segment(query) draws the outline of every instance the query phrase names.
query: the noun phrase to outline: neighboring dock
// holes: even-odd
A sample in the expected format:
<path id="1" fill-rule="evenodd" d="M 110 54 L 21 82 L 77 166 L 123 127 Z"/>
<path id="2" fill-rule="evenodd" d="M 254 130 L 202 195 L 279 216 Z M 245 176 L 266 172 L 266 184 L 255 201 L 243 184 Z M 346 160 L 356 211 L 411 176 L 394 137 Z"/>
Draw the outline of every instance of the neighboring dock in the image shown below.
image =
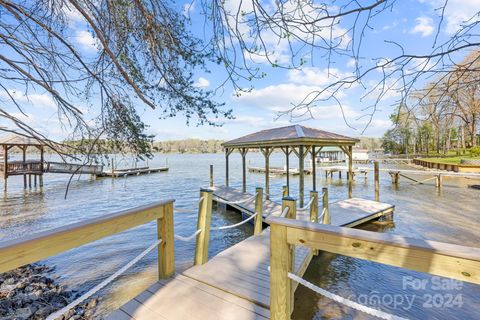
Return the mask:
<path id="1" fill-rule="evenodd" d="M 455 172 L 438 170 L 431 170 L 397 169 L 381 168 L 379 171 L 387 172 L 391 176 L 392 184 L 399 184 L 400 176 L 412 182 L 412 184 L 423 184 L 434 179 L 436 187 L 441 187 L 443 183 L 443 177 L 459 177 L 476 179 L 480 179 L 480 173 Z M 324 170 L 326 178 L 327 176 L 333 177 L 333 172 L 338 172 L 340 179 L 342 172 L 348 172 L 348 168 L 344 166 L 330 166 L 328 167 L 320 167 Z M 355 173 L 363 173 L 366 179 L 367 173 L 374 170 L 374 168 L 366 167 L 353 168 L 353 177 L 355 177 Z M 416 178 L 411 176 L 417 176 Z M 419 179 L 418 176 L 421 176 Z"/>
<path id="2" fill-rule="evenodd" d="M 299 175 L 300 173 L 299 169 L 295 168 L 290 168 L 287 172 L 286 168 L 278 167 L 270 167 L 269 170 L 269 174 L 272 175 L 286 175 L 287 173 L 291 175 Z M 263 167 L 250 167 L 252 166 L 248 167 L 249 172 L 256 173 L 266 173 L 266 169 Z M 309 169 L 304 169 L 304 174 L 309 175 L 313 172 Z"/>
<path id="3" fill-rule="evenodd" d="M 270 319 L 270 275 L 269 271 L 270 261 L 270 229 L 268 228 L 256 235 L 252 236 L 229 248 L 202 264 L 196 265 L 175 276 L 169 281 L 161 280 L 113 313 L 108 319 L 180 319 Z M 383 217 L 392 219 L 394 205 L 363 199 L 353 198 L 328 205 L 328 212 L 333 226 L 354 227 L 366 222 Z M 225 203 L 247 215 L 254 216 L 257 196 L 224 186 L 212 188 L 212 201 L 219 203 Z M 314 250 L 304 246 L 295 246 L 294 250 L 293 273 L 302 278 L 314 255 Z M 281 204 L 264 199 L 262 208 L 263 218 L 271 216 L 281 217 L 284 211 Z M 296 220 L 307 221 L 311 219 L 310 213 L 313 202 L 311 201 L 308 208 L 294 209 Z M 199 212 L 199 226 L 202 220 Z M 298 285 L 294 283 L 293 290 Z"/>
<path id="4" fill-rule="evenodd" d="M 116 169 L 113 171 L 104 171 L 98 174 L 97 173 L 97 177 L 110 177 L 115 178 L 120 177 L 124 177 L 136 175 L 139 175 L 155 173 L 168 171 L 170 169 L 167 167 L 160 167 L 156 168 L 144 167 L 141 167 L 137 168 Z"/>

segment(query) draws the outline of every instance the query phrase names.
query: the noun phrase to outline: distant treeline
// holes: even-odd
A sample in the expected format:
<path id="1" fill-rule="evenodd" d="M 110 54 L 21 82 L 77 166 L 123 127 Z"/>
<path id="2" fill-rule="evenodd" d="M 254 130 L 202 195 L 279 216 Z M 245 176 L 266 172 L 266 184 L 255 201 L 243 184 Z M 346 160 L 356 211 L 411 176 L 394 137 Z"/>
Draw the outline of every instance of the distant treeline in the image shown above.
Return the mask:
<path id="1" fill-rule="evenodd" d="M 175 140 L 150 142 L 151 152 L 154 153 L 158 152 L 163 153 L 220 153 L 224 151 L 221 145 L 225 141 L 214 139 L 208 140 L 194 139 L 186 139 L 182 140 Z M 127 149 L 123 148 L 119 148 L 118 143 L 106 140 L 99 140 L 95 142 L 95 146 L 91 147 L 93 140 L 67 140 L 69 141 L 62 141 L 63 147 L 61 147 L 62 152 L 69 153 L 83 154 L 82 150 L 87 150 L 94 154 L 110 154 L 119 153 L 120 149 L 128 153 Z M 364 137 L 360 137 L 356 147 L 363 149 L 373 150 L 381 148 L 381 138 Z M 54 152 L 46 147 L 45 152 L 49 153 Z M 36 152 L 36 149 L 32 148 L 29 152 Z M 17 154 L 21 151 L 17 150 Z M 251 150 L 252 152 L 256 150 Z"/>
<path id="2" fill-rule="evenodd" d="M 153 148 L 155 152 L 170 153 L 218 153 L 223 151 L 221 144 L 225 141 L 223 140 L 214 140 L 187 139 L 183 140 L 176 140 L 153 142 Z"/>

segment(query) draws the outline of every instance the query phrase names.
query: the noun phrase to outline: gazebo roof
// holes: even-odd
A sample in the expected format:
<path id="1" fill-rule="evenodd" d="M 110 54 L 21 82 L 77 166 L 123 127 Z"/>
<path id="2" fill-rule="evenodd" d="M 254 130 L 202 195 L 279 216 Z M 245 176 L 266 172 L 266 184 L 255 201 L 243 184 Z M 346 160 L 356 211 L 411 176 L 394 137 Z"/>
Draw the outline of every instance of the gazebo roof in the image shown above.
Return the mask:
<path id="1" fill-rule="evenodd" d="M 358 139 L 334 133 L 307 127 L 300 125 L 292 125 L 290 126 L 268 129 L 257 132 L 232 140 L 226 142 L 221 145 L 227 148 L 250 147 L 268 147 L 291 146 L 298 146 L 303 145 L 308 146 L 312 145 L 319 146 L 352 146 L 359 141 Z"/>
<path id="2" fill-rule="evenodd" d="M 17 146 L 23 145 L 30 146 L 42 146 L 47 145 L 44 143 L 36 139 L 31 138 L 16 134 L 12 134 L 10 135 L 4 135 L 0 136 L 0 145 Z"/>

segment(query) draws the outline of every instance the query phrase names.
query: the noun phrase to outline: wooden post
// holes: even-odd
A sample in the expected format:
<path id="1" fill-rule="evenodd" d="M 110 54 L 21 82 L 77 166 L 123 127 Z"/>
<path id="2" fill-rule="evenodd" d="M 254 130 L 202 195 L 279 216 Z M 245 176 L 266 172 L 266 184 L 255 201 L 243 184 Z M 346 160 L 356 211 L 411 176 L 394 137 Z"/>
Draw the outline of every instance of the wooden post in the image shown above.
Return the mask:
<path id="1" fill-rule="evenodd" d="M 37 174 L 34 174 L 34 186 L 36 189 L 37 185 Z"/>
<path id="2" fill-rule="evenodd" d="M 199 204 L 198 217 L 197 226 L 197 230 L 202 230 L 197 236 L 196 241 L 196 245 L 194 263 L 196 265 L 202 265 L 208 261 L 209 238 L 210 232 L 211 215 L 212 207 L 212 190 L 202 189 L 200 191 L 200 199 L 204 198 Z"/>
<path id="3" fill-rule="evenodd" d="M 257 213 L 257 215 L 254 219 L 254 235 L 258 235 L 262 232 L 263 210 L 263 188 L 259 187 L 256 188 L 255 207 L 255 213 Z"/>
<path id="4" fill-rule="evenodd" d="M 246 155 L 248 151 L 248 149 L 246 148 L 241 148 L 240 151 L 242 158 L 242 192 L 245 193 L 246 191 L 246 174 L 247 170 L 246 165 Z"/>
<path id="5" fill-rule="evenodd" d="M 287 195 L 289 195 L 289 184 L 290 180 L 289 165 L 289 153 L 290 155 L 289 147 L 285 147 L 286 161 L 286 180 L 287 186 L 286 184 Z"/>
<path id="6" fill-rule="evenodd" d="M 26 148 L 27 148 L 26 146 L 22 146 L 22 150 L 23 158 L 22 156 L 23 161 L 24 165 L 26 161 Z M 24 189 L 28 188 L 27 187 L 27 179 L 26 174 L 23 174 Z"/>
<path id="7" fill-rule="evenodd" d="M 436 177 L 436 188 L 441 188 L 442 186 L 442 178 L 440 174 L 439 173 Z"/>
<path id="8" fill-rule="evenodd" d="M 349 198 L 352 198 L 353 190 L 353 173 L 352 169 L 353 165 L 353 148 L 352 146 L 348 146 L 349 159 L 348 162 L 348 168 L 349 172 L 348 177 Z"/>
<path id="9" fill-rule="evenodd" d="M 304 207 L 304 146 L 300 146 L 299 148 L 299 152 L 298 156 L 299 160 L 299 203 L 300 207 Z"/>
<path id="10" fill-rule="evenodd" d="M 323 208 L 322 213 L 324 209 L 325 211 L 322 221 L 323 224 L 329 224 L 331 223 L 329 214 L 328 201 L 328 188 L 322 188 L 322 195 L 323 193 L 322 200 Z"/>
<path id="11" fill-rule="evenodd" d="M 374 163 L 374 181 L 375 197 L 375 201 L 380 201 L 379 196 L 379 163 L 380 162 L 376 161 Z"/>
<path id="12" fill-rule="evenodd" d="M 273 150 L 272 148 L 267 147 L 265 148 L 261 148 L 261 152 L 262 152 L 265 158 L 265 188 L 266 198 L 268 201 L 269 197 L 270 190 L 269 187 L 269 168 L 270 170 L 269 162 L 269 158 Z"/>
<path id="13" fill-rule="evenodd" d="M 8 149 L 6 145 L 4 145 L 4 170 L 3 174 L 4 182 L 4 191 L 7 191 L 7 187 L 8 171 Z"/>
<path id="14" fill-rule="evenodd" d="M 272 224 L 270 234 L 270 286 L 270 319 L 275 320 L 285 320 L 290 319 L 291 312 L 293 308 L 291 305 L 291 281 L 288 277 L 288 273 L 292 271 L 292 262 L 291 247 L 287 242 L 287 231 L 285 226 L 283 226 Z"/>
<path id="15" fill-rule="evenodd" d="M 115 173 L 114 175 L 115 170 L 115 166 L 114 159 L 112 159 L 111 162 L 111 168 L 112 178 L 115 178 Z"/>
<path id="16" fill-rule="evenodd" d="M 43 187 L 43 182 L 44 164 L 44 150 L 43 146 L 40 146 L 40 153 L 41 169 L 41 173 L 39 177 L 39 183 L 40 187 Z"/>
<path id="17" fill-rule="evenodd" d="M 291 219 L 295 220 L 296 218 L 296 211 L 297 209 L 296 205 L 296 201 L 294 198 L 290 197 L 284 197 L 282 200 L 282 213 L 285 208 L 286 207 L 290 208 L 289 209 L 285 217 Z M 294 270 L 295 262 L 295 257 L 294 246 L 289 246 L 289 253 L 290 259 L 289 257 L 290 264 L 289 266 L 290 270 Z M 291 309 L 290 310 L 290 314 L 293 309 L 294 297 L 294 289 L 293 291 L 294 286 L 293 286 L 290 281 L 290 286 L 287 292 L 289 292 L 289 297 Z"/>
<path id="18" fill-rule="evenodd" d="M 229 154 L 229 150 L 227 147 L 225 150 L 225 162 L 226 160 L 225 167 L 225 177 L 226 185 L 228 188 L 229 184 Z"/>
<path id="19" fill-rule="evenodd" d="M 175 259 L 174 258 L 174 232 L 173 209 L 173 203 L 167 203 L 163 208 L 163 216 L 161 219 L 157 219 L 157 237 L 162 240 L 158 247 L 158 264 L 159 278 L 162 279 L 168 278 L 174 274 Z"/>
<path id="20" fill-rule="evenodd" d="M 312 146 L 311 151 L 312 169 L 312 185 L 313 191 L 316 191 L 316 157 L 315 146 Z"/>
<path id="21" fill-rule="evenodd" d="M 210 187 L 213 187 L 214 186 L 213 173 L 213 165 L 210 165 Z"/>
<path id="22" fill-rule="evenodd" d="M 288 197 L 289 195 L 289 189 L 288 185 L 284 185 L 283 187 L 282 185 L 282 197 Z"/>
<path id="23" fill-rule="evenodd" d="M 314 191 L 310 191 L 310 200 L 314 199 L 313 200 L 310 206 L 310 221 L 313 222 L 317 223 L 318 221 L 318 192 L 313 190 Z"/>
<path id="24" fill-rule="evenodd" d="M 288 218 L 292 219 L 296 219 L 296 201 L 294 198 L 290 197 L 286 197 L 282 198 L 282 213 L 285 208 L 285 207 L 289 207 L 289 209 L 285 217 Z"/>
<path id="25" fill-rule="evenodd" d="M 29 174 L 28 177 L 28 187 L 31 188 L 32 187 L 31 180 L 31 174 Z"/>

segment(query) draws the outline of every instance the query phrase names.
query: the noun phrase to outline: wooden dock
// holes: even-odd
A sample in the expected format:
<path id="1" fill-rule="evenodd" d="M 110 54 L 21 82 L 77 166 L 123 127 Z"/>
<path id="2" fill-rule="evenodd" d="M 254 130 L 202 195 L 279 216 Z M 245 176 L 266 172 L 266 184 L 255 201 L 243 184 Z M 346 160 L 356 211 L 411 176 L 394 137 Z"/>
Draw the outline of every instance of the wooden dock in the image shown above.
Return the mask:
<path id="1" fill-rule="evenodd" d="M 148 174 L 153 173 L 164 172 L 169 170 L 169 168 L 167 167 L 152 168 L 148 167 L 141 167 L 137 168 L 117 169 L 112 172 L 113 171 L 105 171 L 97 175 L 97 177 L 110 177 L 114 178 L 138 175 Z"/>
<path id="2" fill-rule="evenodd" d="M 168 280 L 161 280 L 111 314 L 107 319 L 198 319 L 202 320 L 215 319 L 270 319 L 270 276 L 268 268 L 270 264 L 270 228 L 257 235 L 252 236 L 220 253 L 204 264 L 194 266 Z M 383 216 L 391 216 L 394 209 L 393 205 L 357 198 L 332 203 L 329 207 L 332 225 L 352 227 Z M 298 276 L 303 276 L 313 256 L 313 250 L 303 246 L 295 246 L 293 270 Z M 252 198 L 253 194 L 243 193 L 235 188 L 221 187 L 213 187 L 213 200 L 235 202 Z M 281 212 L 281 205 L 267 199 L 264 204 L 264 216 L 279 216 Z M 231 205 L 244 214 L 254 214 L 254 200 L 238 205 Z M 308 212 L 297 211 L 297 220 L 309 220 Z"/>
<path id="3" fill-rule="evenodd" d="M 285 175 L 288 173 L 287 172 L 286 168 L 278 167 L 270 167 L 269 170 L 269 174 L 272 175 Z M 249 166 L 251 167 L 248 167 L 249 172 L 256 173 L 265 173 L 266 169 L 263 167 L 255 167 Z M 289 170 L 289 174 L 292 175 L 299 175 L 300 173 L 299 169 L 297 168 L 290 168 Z M 304 174 L 308 175 L 312 173 L 310 169 L 304 169 Z"/>

